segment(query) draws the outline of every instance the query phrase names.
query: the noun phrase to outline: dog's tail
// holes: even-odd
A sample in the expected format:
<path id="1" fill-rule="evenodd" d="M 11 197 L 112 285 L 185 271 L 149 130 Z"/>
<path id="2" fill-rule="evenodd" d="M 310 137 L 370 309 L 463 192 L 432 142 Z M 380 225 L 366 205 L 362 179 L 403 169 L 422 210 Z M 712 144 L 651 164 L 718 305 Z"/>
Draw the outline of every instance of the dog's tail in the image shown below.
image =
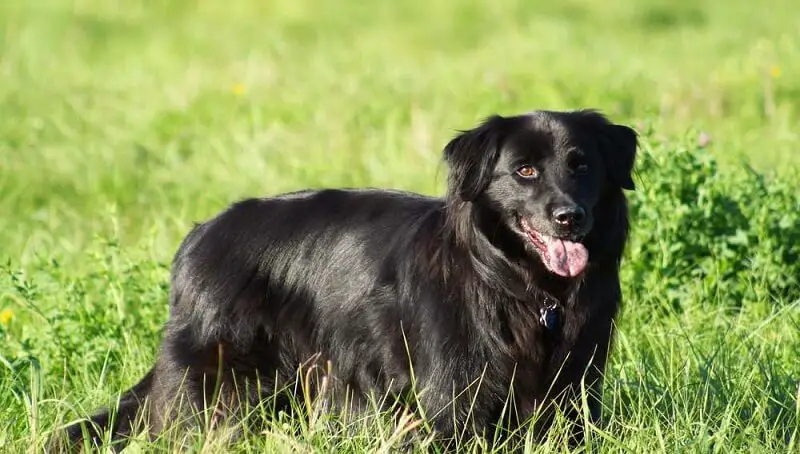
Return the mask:
<path id="1" fill-rule="evenodd" d="M 47 452 L 79 452 L 84 444 L 84 440 L 88 440 L 93 447 L 98 447 L 102 445 L 105 432 L 110 431 L 112 443 L 130 435 L 144 408 L 145 400 L 151 390 L 154 377 L 154 369 L 151 369 L 139 382 L 123 394 L 116 409 L 110 408 L 101 409 L 87 419 L 70 425 L 62 433 L 50 440 L 50 447 Z M 121 445 L 115 449 L 121 449 Z"/>

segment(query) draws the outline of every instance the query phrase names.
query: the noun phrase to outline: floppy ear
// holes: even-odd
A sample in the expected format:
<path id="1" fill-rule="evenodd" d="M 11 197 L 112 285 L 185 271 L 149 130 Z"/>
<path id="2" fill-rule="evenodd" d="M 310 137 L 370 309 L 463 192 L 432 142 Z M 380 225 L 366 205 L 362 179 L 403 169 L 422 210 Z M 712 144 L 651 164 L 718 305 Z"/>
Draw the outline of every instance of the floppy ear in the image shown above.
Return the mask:
<path id="1" fill-rule="evenodd" d="M 487 118 L 484 122 L 474 129 L 463 131 L 449 142 L 444 149 L 444 158 L 449 167 L 448 188 L 448 196 L 457 196 L 466 201 L 475 200 L 486 188 L 490 182 L 495 163 L 502 145 L 504 118 L 496 115 Z"/>
<path id="2" fill-rule="evenodd" d="M 575 112 L 583 125 L 596 135 L 599 151 L 600 151 L 610 179 L 620 187 L 624 189 L 635 190 L 635 185 L 632 179 L 632 174 L 638 146 L 638 135 L 632 128 L 611 123 L 605 116 L 595 110 L 584 110 Z"/>
<path id="3" fill-rule="evenodd" d="M 622 188 L 629 190 L 635 190 L 635 184 L 632 178 L 632 174 L 638 146 L 638 137 L 636 132 L 631 128 L 626 126 L 608 123 L 603 129 L 601 135 L 600 148 L 610 178 Z"/>

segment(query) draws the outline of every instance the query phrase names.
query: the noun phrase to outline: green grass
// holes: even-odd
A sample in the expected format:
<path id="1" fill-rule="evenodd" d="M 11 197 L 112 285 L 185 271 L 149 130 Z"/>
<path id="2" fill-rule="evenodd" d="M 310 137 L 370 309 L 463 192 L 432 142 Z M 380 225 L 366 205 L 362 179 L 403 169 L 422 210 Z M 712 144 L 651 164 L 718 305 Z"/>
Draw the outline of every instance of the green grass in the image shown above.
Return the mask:
<path id="1" fill-rule="evenodd" d="M 236 199 L 308 187 L 378 185 L 441 194 L 446 174 L 438 153 L 455 130 L 470 127 L 487 114 L 594 106 L 642 132 L 641 190 L 634 194 L 634 236 L 624 273 L 627 299 L 606 383 L 607 424 L 591 431 L 591 446 L 601 452 L 800 452 L 800 269 L 797 264 L 800 240 L 800 191 L 797 187 L 800 80 L 800 5 L 795 1 L 620 1 L 353 1 L 11 0 L 0 3 L 0 351 L 0 451 L 37 451 L 51 430 L 104 403 L 140 377 L 153 362 L 167 308 L 169 260 L 192 222 L 208 218 Z M 348 425 L 280 421 L 234 445 L 236 451 L 375 452 L 392 444 L 394 429 L 377 419 Z M 222 441 L 197 435 L 186 441 L 200 452 L 225 451 Z M 561 450 L 558 428 L 545 445 L 530 450 Z M 710 146 L 697 147 L 700 133 L 711 136 Z M 148 447 L 172 450 L 166 441 Z"/>

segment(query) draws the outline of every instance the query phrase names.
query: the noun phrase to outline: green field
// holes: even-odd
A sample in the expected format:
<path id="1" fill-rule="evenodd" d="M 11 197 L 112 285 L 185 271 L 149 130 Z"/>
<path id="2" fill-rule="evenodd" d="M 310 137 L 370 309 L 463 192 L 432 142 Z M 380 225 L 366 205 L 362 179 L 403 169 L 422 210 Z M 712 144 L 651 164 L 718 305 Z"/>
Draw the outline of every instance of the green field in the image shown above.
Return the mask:
<path id="1" fill-rule="evenodd" d="M 204 220 L 239 198 L 325 185 L 393 187 L 440 195 L 447 175 L 439 151 L 456 130 L 468 128 L 490 113 L 512 114 L 534 109 L 596 108 L 642 133 L 638 192 L 632 193 L 633 239 L 623 272 L 626 301 L 606 382 L 604 426 L 591 428 L 587 447 L 599 452 L 800 452 L 800 189 L 795 183 L 800 173 L 800 4 L 795 0 L 666 1 L 376 0 L 371 2 L 310 0 L 7 0 L 0 3 L 0 405 L 0 452 L 40 452 L 50 431 L 107 402 L 146 372 L 154 358 L 167 311 L 169 264 L 176 247 L 193 222 Z M 267 431 L 226 446 L 220 437 L 193 434 L 182 445 L 194 452 L 377 452 L 395 443 L 392 428 L 376 419 L 356 424 L 356 437 L 347 437 L 341 425 L 277 422 Z M 530 452 L 563 451 L 563 430 L 556 428 L 543 446 L 529 445 Z M 133 452 L 178 452 L 177 443 L 134 444 Z M 482 453 L 492 447 L 478 442 L 463 449 Z"/>

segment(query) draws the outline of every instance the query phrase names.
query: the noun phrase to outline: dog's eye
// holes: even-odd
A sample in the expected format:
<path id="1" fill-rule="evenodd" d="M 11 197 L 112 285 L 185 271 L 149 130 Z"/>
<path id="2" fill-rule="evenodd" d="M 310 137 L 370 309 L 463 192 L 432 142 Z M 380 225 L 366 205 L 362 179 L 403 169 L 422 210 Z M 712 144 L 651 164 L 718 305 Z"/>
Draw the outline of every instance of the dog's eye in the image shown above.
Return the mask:
<path id="1" fill-rule="evenodd" d="M 527 179 L 532 179 L 538 177 L 538 171 L 534 167 L 526 165 L 527 166 L 523 166 L 516 170 L 516 173 L 520 176 Z"/>
<path id="2" fill-rule="evenodd" d="M 582 175 L 588 173 L 588 165 L 586 164 L 580 164 L 575 167 L 574 172 L 577 174 Z"/>

